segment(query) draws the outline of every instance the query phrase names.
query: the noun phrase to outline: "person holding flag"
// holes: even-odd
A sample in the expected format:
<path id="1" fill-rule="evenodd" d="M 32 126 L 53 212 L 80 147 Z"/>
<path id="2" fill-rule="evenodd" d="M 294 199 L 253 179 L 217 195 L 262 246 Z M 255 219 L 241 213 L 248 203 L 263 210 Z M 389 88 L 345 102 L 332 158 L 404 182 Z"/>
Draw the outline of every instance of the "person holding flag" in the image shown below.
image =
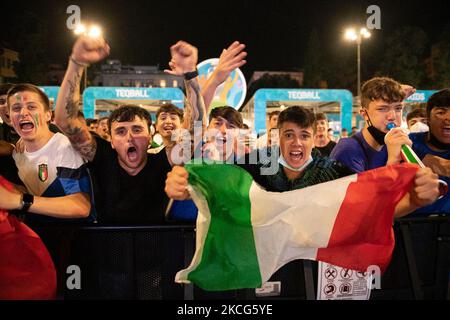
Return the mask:
<path id="1" fill-rule="evenodd" d="M 314 138 L 314 115 L 301 107 L 289 107 L 279 115 L 278 126 L 280 133 L 280 154 L 278 164 L 279 171 L 268 176 L 264 170 L 269 164 L 239 164 L 248 172 L 231 165 L 203 165 L 187 164 L 185 168 L 175 166 L 168 176 L 165 190 L 169 197 L 180 200 L 187 199 L 191 194 L 200 211 L 197 221 L 197 250 L 191 265 L 177 274 L 176 282 L 193 282 L 205 290 L 222 290 L 259 287 L 280 267 L 295 259 L 308 259 L 319 260 L 355 270 L 365 270 L 370 265 L 379 265 L 383 271 L 389 263 L 394 244 L 392 225 L 393 216 L 403 216 L 417 208 L 434 202 L 439 194 L 437 176 L 430 169 L 407 165 L 389 166 L 358 175 L 348 176 L 351 172 L 340 164 L 327 158 L 319 158 L 311 154 Z M 220 174 L 221 183 L 216 182 Z"/>

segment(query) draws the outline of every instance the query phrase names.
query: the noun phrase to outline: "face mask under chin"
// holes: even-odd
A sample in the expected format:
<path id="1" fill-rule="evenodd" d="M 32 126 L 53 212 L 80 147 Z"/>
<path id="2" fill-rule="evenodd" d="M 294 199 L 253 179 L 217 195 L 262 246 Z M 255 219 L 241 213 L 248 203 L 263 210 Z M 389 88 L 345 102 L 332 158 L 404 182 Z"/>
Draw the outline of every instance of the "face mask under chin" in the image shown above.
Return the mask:
<path id="1" fill-rule="evenodd" d="M 371 135 L 379 145 L 385 145 L 385 143 L 384 139 L 386 135 L 387 134 L 378 129 L 371 125 L 367 128 Z"/>

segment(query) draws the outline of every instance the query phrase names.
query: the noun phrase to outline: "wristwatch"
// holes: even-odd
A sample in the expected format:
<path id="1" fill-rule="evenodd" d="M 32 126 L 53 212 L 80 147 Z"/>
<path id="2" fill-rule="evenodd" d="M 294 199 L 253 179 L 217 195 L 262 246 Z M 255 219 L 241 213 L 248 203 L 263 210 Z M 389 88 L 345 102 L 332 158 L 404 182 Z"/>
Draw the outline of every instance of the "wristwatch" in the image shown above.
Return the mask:
<path id="1" fill-rule="evenodd" d="M 198 70 L 196 69 L 195 71 L 184 73 L 184 76 L 185 80 L 190 80 L 198 76 Z"/>
<path id="2" fill-rule="evenodd" d="M 21 210 L 27 212 L 31 206 L 34 202 L 34 196 L 30 194 L 26 193 L 25 192 L 22 196 L 22 206 Z"/>

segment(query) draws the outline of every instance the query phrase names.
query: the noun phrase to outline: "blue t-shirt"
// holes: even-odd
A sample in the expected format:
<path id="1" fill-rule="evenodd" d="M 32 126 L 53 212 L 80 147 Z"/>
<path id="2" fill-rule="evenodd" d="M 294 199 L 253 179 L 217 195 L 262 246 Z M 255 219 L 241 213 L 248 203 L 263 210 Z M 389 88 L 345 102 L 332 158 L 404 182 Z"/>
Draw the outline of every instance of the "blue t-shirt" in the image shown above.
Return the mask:
<path id="1" fill-rule="evenodd" d="M 357 173 L 385 166 L 387 161 L 387 149 L 384 145 L 380 151 L 375 150 L 367 143 L 362 134 L 362 132 L 358 132 L 349 138 L 341 138 L 330 154 L 330 158 L 338 161 L 354 172 Z"/>
<path id="2" fill-rule="evenodd" d="M 438 156 L 446 159 L 450 159 L 450 150 L 442 152 L 435 151 L 428 147 L 426 140 L 428 132 L 422 132 L 418 133 L 411 133 L 409 136 L 413 143 L 413 149 L 421 160 L 428 154 Z M 445 196 L 431 205 L 418 209 L 408 216 L 409 217 L 415 216 L 416 217 L 423 216 L 427 216 L 431 214 L 437 213 L 450 214 L 450 197 L 448 192 Z M 443 176 L 438 177 L 450 185 L 450 178 Z"/>
<path id="3" fill-rule="evenodd" d="M 178 201 L 180 200 L 174 200 L 168 216 L 171 220 L 193 221 L 197 220 L 198 210 L 193 200 L 187 199 L 189 200 Z"/>

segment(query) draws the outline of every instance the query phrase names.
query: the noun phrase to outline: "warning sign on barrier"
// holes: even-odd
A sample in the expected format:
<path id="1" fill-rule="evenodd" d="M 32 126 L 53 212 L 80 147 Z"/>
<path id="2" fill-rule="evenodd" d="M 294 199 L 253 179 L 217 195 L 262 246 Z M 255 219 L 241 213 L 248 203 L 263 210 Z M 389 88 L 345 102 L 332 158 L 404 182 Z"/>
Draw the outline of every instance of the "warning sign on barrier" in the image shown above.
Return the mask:
<path id="1" fill-rule="evenodd" d="M 372 274 L 367 272 L 360 272 L 353 270 L 347 269 L 321 262 L 319 262 L 318 275 L 318 300 L 369 300 L 372 281 Z"/>

